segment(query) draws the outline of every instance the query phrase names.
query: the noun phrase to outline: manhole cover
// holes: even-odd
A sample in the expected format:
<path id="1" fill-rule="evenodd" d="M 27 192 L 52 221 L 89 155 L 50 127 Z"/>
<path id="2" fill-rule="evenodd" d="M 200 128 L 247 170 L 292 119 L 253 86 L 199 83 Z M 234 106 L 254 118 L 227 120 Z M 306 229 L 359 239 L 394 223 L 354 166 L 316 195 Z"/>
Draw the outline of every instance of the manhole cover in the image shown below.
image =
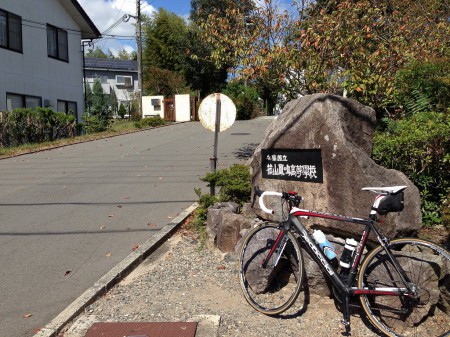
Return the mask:
<path id="1" fill-rule="evenodd" d="M 86 337 L 195 337 L 197 325 L 197 322 L 134 322 L 132 323 L 94 323 L 85 336 Z"/>

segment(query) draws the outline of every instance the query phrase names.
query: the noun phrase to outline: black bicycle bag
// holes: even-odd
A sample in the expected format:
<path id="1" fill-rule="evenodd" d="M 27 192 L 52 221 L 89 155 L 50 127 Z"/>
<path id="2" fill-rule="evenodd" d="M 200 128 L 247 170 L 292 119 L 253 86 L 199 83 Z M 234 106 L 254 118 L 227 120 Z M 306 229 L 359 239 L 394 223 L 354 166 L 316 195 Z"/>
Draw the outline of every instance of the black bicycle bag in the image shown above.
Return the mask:
<path id="1" fill-rule="evenodd" d="M 386 215 L 387 213 L 394 212 L 401 212 L 404 208 L 404 192 L 402 191 L 394 194 L 390 194 L 384 197 L 383 199 L 376 210 L 378 214 L 382 215 Z"/>

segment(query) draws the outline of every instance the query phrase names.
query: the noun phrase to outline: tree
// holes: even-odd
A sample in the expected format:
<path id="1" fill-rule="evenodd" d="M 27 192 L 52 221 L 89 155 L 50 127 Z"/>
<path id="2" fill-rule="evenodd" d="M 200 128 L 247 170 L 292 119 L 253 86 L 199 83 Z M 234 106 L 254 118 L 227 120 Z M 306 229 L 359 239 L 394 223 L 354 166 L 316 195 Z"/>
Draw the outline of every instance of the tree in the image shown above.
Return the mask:
<path id="1" fill-rule="evenodd" d="M 188 74 L 192 88 L 199 90 L 203 97 L 210 93 L 220 91 L 225 87 L 228 73 L 234 66 L 234 59 L 230 58 L 218 63 L 214 55 L 216 46 L 209 41 L 204 39 L 203 27 L 210 17 L 219 18 L 224 18 L 227 14 L 228 8 L 238 8 L 241 12 L 248 16 L 255 7 L 253 0 L 191 0 L 191 9 L 190 18 L 192 22 L 189 39 L 190 43 L 188 47 L 190 54 L 188 61 Z M 235 26 L 230 17 L 230 24 L 227 28 Z M 233 54 L 232 47 L 230 44 L 228 53 Z"/>
<path id="2" fill-rule="evenodd" d="M 149 93 L 166 95 L 170 96 L 181 91 L 185 91 L 187 85 L 185 81 L 183 67 L 185 63 L 186 54 L 184 46 L 186 38 L 187 28 L 185 21 L 180 17 L 161 8 L 148 22 L 146 26 L 143 55 L 144 75 L 144 86 Z"/>
<path id="3" fill-rule="evenodd" d="M 94 47 L 96 48 L 91 48 L 87 51 L 86 56 L 86 57 L 97 58 L 108 58 L 107 54 L 103 52 L 99 46 Z"/>
<path id="4" fill-rule="evenodd" d="M 126 109 L 122 102 L 121 101 L 120 106 L 118 112 L 118 114 L 122 120 L 125 116 L 126 114 Z"/>
<path id="5" fill-rule="evenodd" d="M 152 66 L 151 66 L 146 69 L 147 78 L 145 82 L 145 88 L 148 93 L 152 95 L 161 95 L 171 97 L 177 94 L 185 93 L 189 93 L 189 87 L 186 86 L 184 78 L 182 74 L 172 71 Z"/>
<path id="6" fill-rule="evenodd" d="M 84 124 L 84 128 L 87 133 L 94 133 L 103 131 L 107 129 L 108 127 L 109 120 L 111 116 L 110 103 L 110 96 L 105 94 L 100 81 L 97 77 L 94 81 L 91 98 L 91 105 L 89 110 L 83 116 Z"/>
<path id="7" fill-rule="evenodd" d="M 317 15 L 309 17 L 304 23 L 297 25 L 301 44 L 290 57 L 294 67 L 304 71 L 306 89 L 311 92 L 320 91 L 328 91 L 332 88 L 341 87 L 347 90 L 350 96 L 370 105 L 379 111 L 389 106 L 394 94 L 394 77 L 397 71 L 413 60 L 429 60 L 433 58 L 448 57 L 450 42 L 450 26 L 447 19 L 450 14 L 449 6 L 438 0 L 429 0 L 418 3 L 411 0 L 386 1 L 368 0 L 353 1 L 347 0 L 340 2 L 331 14 L 323 10 Z"/>
<path id="8" fill-rule="evenodd" d="M 240 8 L 243 13 L 250 13 L 255 7 L 253 1 L 245 0 L 191 0 L 191 6 L 190 19 L 199 26 L 202 23 L 207 21 L 209 16 L 211 15 L 215 17 L 221 16 L 225 16 L 228 8 L 231 6 Z"/>
<path id="9" fill-rule="evenodd" d="M 101 117 L 105 119 L 109 118 L 111 113 L 109 96 L 104 93 L 101 82 L 97 77 L 94 81 L 92 92 L 92 100 L 91 115 L 95 115 Z"/>
<path id="10" fill-rule="evenodd" d="M 225 86 L 227 78 L 227 67 L 217 67 L 209 58 L 211 51 L 210 46 L 204 42 L 199 34 L 198 27 L 193 23 L 188 24 L 184 19 L 173 13 L 161 9 L 147 21 L 145 35 L 145 45 L 143 53 L 144 75 L 144 85 L 147 92 L 169 95 L 193 90 L 198 91 L 201 96 L 205 96 L 214 91 L 218 91 Z"/>
<path id="11" fill-rule="evenodd" d="M 111 113 L 113 116 L 117 116 L 118 110 L 118 101 L 117 96 L 115 90 L 112 89 L 109 98 L 110 109 Z"/>
<path id="12" fill-rule="evenodd" d="M 137 60 L 137 54 L 135 51 L 129 52 L 128 52 L 124 49 L 120 50 L 119 50 L 116 58 L 122 60 Z"/>
<path id="13" fill-rule="evenodd" d="M 185 45 L 187 30 L 186 22 L 180 17 L 175 14 L 160 8 L 148 22 L 145 29 L 145 47 L 143 53 L 144 62 L 145 66 L 152 66 L 178 72 L 183 72 L 183 67 L 185 55 Z"/>
<path id="14" fill-rule="evenodd" d="M 285 64 L 286 44 L 292 24 L 292 19 L 288 13 L 278 8 L 272 0 L 264 0 L 256 7 L 241 1 L 230 1 L 224 11 L 211 13 L 200 25 L 202 29 L 203 39 L 213 46 L 211 57 L 218 67 L 224 64 L 230 65 L 231 74 L 236 78 L 255 80 L 259 81 L 260 92 L 271 115 L 277 94 L 286 83 L 286 68 Z"/>
<path id="15" fill-rule="evenodd" d="M 258 102 L 259 96 L 257 91 L 254 87 L 244 83 L 237 81 L 231 81 L 223 91 L 224 93 L 232 99 L 236 106 L 236 119 L 241 120 L 246 120 L 250 119 L 254 117 L 259 113 L 259 109 Z"/>
<path id="16" fill-rule="evenodd" d="M 195 24 L 191 24 L 187 36 L 186 57 L 184 67 L 185 78 L 191 89 L 197 91 L 201 97 L 205 97 L 211 93 L 219 92 L 225 87 L 228 75 L 228 65 L 224 65 L 217 67 L 210 57 L 212 50 L 211 46 L 204 41 L 198 28 Z"/>
<path id="17" fill-rule="evenodd" d="M 228 7 L 224 15 L 209 15 L 207 20 L 202 26 L 205 40 L 214 45 L 213 58 L 216 62 L 234 64 L 234 71 L 239 77 L 258 79 L 292 96 L 302 93 L 347 91 L 349 96 L 374 107 L 379 113 L 390 107 L 394 92 L 394 74 L 412 60 L 429 60 L 433 58 L 443 58 L 448 61 L 450 41 L 449 6 L 442 0 L 426 0 L 419 2 L 408 0 L 360 0 L 320 1 L 317 8 L 313 2 L 302 1 L 295 14 L 278 10 L 271 0 L 262 0 L 250 18 L 237 7 Z"/>

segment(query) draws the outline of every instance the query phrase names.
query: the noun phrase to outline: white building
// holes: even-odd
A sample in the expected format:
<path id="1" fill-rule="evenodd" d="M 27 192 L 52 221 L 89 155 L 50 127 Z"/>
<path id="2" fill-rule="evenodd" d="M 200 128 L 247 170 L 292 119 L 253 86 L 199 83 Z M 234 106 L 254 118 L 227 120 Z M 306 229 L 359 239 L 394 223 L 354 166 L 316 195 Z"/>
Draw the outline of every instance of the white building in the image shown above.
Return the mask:
<path id="1" fill-rule="evenodd" d="M 92 89 L 95 79 L 100 80 L 104 93 L 110 95 L 112 91 L 114 91 L 118 102 L 118 107 L 122 103 L 125 107 L 129 106 L 135 97 L 138 86 L 138 78 L 137 61 L 131 60 L 125 60 L 101 58 L 91 58 L 85 57 L 85 71 L 86 81 Z"/>
<path id="2" fill-rule="evenodd" d="M 99 38 L 101 34 L 76 0 L 1 0 L 0 5 L 0 111 L 6 111 L 21 107 L 29 107 L 33 108 L 39 106 L 48 107 L 56 111 L 75 114 L 79 120 L 84 107 L 82 55 L 81 40 Z"/>

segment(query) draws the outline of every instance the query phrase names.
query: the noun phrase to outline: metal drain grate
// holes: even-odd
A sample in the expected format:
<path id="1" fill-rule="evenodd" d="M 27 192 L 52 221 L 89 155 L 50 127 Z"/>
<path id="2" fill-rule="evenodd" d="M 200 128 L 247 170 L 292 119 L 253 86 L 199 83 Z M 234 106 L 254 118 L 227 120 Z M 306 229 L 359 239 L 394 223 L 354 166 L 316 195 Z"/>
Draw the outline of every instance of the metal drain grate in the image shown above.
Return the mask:
<path id="1" fill-rule="evenodd" d="M 117 322 L 119 323 L 94 323 L 85 336 L 86 337 L 195 337 L 197 326 L 197 322 L 129 322 L 123 323 Z"/>

